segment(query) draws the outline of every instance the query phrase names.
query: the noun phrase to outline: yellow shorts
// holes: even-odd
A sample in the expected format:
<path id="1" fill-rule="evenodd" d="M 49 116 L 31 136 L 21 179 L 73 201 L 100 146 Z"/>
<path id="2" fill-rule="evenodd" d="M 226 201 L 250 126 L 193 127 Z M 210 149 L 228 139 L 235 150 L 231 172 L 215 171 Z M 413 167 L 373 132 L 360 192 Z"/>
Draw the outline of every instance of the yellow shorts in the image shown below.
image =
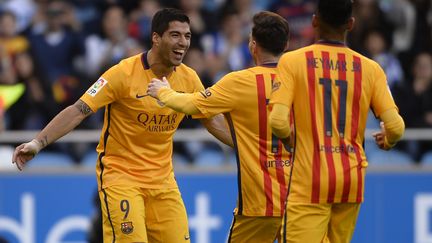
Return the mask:
<path id="1" fill-rule="evenodd" d="M 99 191 L 99 195 L 101 202 L 103 227 L 104 243 L 110 243 L 114 242 L 123 243 L 128 243 L 132 242 L 137 243 L 158 242 L 171 243 L 190 242 L 186 210 L 178 189 L 147 189 L 132 187 L 113 186 Z"/>
<path id="2" fill-rule="evenodd" d="M 283 220 L 282 229 L 282 238 L 286 240 L 282 242 L 297 243 L 302 243 L 306 242 L 317 243 L 321 242 L 342 243 L 349 243 L 353 235 L 360 207 L 360 204 L 356 203 L 315 204 L 288 202 L 285 216 Z"/>
<path id="3" fill-rule="evenodd" d="M 279 239 L 282 221 L 282 217 L 259 217 L 238 215 L 234 215 L 233 221 L 230 230 L 228 238 L 228 243 L 273 243 L 277 239 Z"/>

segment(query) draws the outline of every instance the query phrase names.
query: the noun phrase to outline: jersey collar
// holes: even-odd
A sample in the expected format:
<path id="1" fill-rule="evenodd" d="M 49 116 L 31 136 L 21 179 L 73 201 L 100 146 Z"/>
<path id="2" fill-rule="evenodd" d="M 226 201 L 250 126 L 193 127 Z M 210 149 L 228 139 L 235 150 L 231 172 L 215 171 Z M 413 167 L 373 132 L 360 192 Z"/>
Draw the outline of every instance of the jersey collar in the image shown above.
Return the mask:
<path id="1" fill-rule="evenodd" d="M 145 70 L 150 69 L 150 66 L 148 62 L 148 51 L 147 51 L 143 52 L 143 53 L 141 57 L 142 64 Z"/>
<path id="2" fill-rule="evenodd" d="M 268 67 L 277 67 L 277 62 L 271 62 L 267 63 L 263 63 L 259 66 Z"/>
<path id="3" fill-rule="evenodd" d="M 318 44 L 328 45 L 335 46 L 346 46 L 344 42 L 332 40 L 320 39 L 322 40 L 319 40 L 315 43 Z"/>

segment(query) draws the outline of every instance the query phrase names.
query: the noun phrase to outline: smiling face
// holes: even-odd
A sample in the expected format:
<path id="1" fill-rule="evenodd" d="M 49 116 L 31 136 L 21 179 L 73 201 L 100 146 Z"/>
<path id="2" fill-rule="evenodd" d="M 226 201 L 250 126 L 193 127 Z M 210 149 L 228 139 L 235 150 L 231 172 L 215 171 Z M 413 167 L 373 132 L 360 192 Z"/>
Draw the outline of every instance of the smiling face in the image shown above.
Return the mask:
<path id="1" fill-rule="evenodd" d="M 187 22 L 171 21 L 168 28 L 160 37 L 157 33 L 153 33 L 153 48 L 157 49 L 158 55 L 164 65 L 171 67 L 172 66 L 178 66 L 181 64 L 184 57 L 190 45 L 191 33 L 189 24 Z"/>

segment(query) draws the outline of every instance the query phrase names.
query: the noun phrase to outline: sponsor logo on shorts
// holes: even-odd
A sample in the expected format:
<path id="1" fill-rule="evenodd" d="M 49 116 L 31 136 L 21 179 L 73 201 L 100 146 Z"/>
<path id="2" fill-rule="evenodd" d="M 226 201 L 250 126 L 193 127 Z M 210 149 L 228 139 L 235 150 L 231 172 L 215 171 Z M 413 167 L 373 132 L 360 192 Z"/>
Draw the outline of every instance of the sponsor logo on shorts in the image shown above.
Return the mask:
<path id="1" fill-rule="evenodd" d="M 108 81 L 103 78 L 99 78 L 88 90 L 87 93 L 93 97 L 106 85 Z"/>
<path id="2" fill-rule="evenodd" d="M 128 234 L 132 233 L 134 228 L 132 222 L 122 222 L 121 225 L 121 230 L 124 234 Z"/>

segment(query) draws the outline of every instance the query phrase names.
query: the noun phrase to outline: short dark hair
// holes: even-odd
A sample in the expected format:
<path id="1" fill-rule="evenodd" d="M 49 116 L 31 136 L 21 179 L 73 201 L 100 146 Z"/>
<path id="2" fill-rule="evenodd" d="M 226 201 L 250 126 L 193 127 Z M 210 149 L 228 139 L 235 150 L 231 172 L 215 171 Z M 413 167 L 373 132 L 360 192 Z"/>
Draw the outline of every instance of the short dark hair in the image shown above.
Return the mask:
<path id="1" fill-rule="evenodd" d="M 278 55 L 284 52 L 289 39 L 289 33 L 290 35 L 289 26 L 287 20 L 275 13 L 270 12 L 266 11 L 261 11 L 253 16 L 253 22 L 252 35 L 253 39 L 257 42 L 260 47 L 269 52 L 275 55 Z"/>
<path id="2" fill-rule="evenodd" d="M 317 14 L 321 19 L 323 21 L 332 27 L 338 28 L 347 23 L 352 15 L 352 10 L 353 0 L 319 0 L 318 3 Z"/>
<path id="3" fill-rule="evenodd" d="M 188 16 L 182 11 L 178 9 L 172 8 L 165 8 L 161 10 L 160 10 L 153 16 L 151 28 L 151 33 L 155 32 L 161 36 L 162 36 L 164 32 L 168 29 L 169 25 L 170 22 L 177 21 L 184 23 L 185 22 L 189 24 L 190 24 L 190 21 Z"/>

